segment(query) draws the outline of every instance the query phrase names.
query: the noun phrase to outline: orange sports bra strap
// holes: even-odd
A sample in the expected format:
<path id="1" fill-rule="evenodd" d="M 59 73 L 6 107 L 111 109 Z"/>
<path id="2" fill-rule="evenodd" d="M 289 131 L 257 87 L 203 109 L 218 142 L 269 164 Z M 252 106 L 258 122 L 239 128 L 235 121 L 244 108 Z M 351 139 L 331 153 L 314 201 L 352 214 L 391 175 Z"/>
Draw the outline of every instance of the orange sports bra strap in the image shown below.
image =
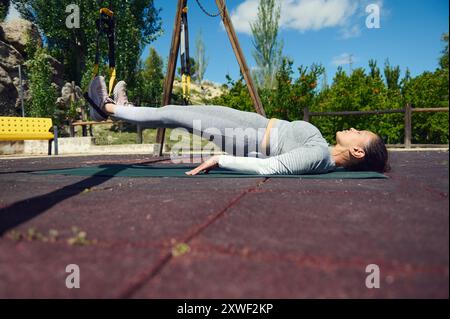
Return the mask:
<path id="1" fill-rule="evenodd" d="M 276 118 L 271 118 L 266 128 L 263 139 L 261 145 L 261 149 L 266 156 L 270 155 L 270 133 L 273 126 L 277 120 Z"/>

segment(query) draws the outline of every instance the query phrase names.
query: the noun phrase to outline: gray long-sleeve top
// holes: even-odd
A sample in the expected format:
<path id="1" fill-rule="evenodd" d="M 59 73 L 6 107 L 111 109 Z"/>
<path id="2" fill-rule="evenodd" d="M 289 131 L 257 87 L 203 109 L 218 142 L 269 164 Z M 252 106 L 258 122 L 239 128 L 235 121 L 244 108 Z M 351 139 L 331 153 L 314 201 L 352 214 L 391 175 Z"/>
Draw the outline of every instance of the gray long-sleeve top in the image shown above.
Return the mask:
<path id="1" fill-rule="evenodd" d="M 237 157 L 226 155 L 219 156 L 219 167 L 243 173 L 263 175 L 286 175 L 317 174 L 326 173 L 334 170 L 336 166 L 331 153 L 331 148 L 318 129 L 313 125 L 304 121 L 296 121 L 290 122 L 283 120 L 277 120 L 271 131 L 270 146 L 272 156 L 267 158 L 243 157 Z"/>

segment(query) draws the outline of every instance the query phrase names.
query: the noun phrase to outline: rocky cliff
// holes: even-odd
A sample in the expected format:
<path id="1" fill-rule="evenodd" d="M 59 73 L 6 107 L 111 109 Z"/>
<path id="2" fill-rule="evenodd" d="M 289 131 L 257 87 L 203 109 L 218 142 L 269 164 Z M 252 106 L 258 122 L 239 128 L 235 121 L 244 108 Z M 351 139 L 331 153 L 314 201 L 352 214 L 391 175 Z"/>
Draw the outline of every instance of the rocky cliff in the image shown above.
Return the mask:
<path id="1" fill-rule="evenodd" d="M 0 115 L 20 115 L 21 113 L 19 72 L 18 65 L 23 65 L 28 57 L 25 51 L 27 43 L 30 39 L 38 45 L 42 45 L 42 41 L 37 27 L 27 20 L 19 19 L 15 19 L 10 21 L 0 23 Z M 62 76 L 62 66 L 56 59 L 51 63 L 54 70 L 54 81 L 59 88 L 63 85 Z M 26 100 L 30 98 L 29 85 L 26 74 L 26 70 L 22 72 L 23 78 L 24 98 Z"/>

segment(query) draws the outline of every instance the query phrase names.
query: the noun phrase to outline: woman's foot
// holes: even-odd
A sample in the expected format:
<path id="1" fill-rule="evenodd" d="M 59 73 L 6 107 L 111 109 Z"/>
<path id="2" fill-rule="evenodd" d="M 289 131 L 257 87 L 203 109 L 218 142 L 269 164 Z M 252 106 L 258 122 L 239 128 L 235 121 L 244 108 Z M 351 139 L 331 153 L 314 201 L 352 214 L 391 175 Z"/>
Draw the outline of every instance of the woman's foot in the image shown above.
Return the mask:
<path id="1" fill-rule="evenodd" d="M 114 88 L 113 93 L 114 97 L 114 101 L 117 105 L 126 106 L 133 106 L 129 101 L 127 95 L 126 81 L 119 81 Z"/>
<path id="2" fill-rule="evenodd" d="M 109 97 L 107 93 L 107 89 L 104 77 L 100 76 L 96 76 L 92 81 L 89 86 L 89 90 L 88 95 L 90 99 L 90 118 L 95 121 L 103 121 L 108 118 L 109 112 L 105 108 L 105 103 L 114 103 L 114 101 Z"/>

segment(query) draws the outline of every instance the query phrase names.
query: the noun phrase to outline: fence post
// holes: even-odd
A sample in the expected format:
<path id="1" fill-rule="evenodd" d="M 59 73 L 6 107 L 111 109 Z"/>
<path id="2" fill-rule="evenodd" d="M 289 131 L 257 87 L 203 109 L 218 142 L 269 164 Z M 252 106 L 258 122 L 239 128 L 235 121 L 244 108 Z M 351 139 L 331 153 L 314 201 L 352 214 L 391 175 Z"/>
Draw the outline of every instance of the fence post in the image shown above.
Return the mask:
<path id="1" fill-rule="evenodd" d="M 143 142 L 143 135 L 142 128 L 138 123 L 137 126 L 137 144 L 142 144 Z"/>
<path id="2" fill-rule="evenodd" d="M 405 138 L 404 142 L 405 146 L 407 149 L 411 148 L 412 130 L 412 105 L 409 103 L 407 103 L 404 111 L 405 115 L 404 116 L 405 134 Z"/>
<path id="3" fill-rule="evenodd" d="M 55 124 L 53 128 L 54 132 L 54 155 L 59 155 L 58 138 L 58 126 L 56 125 Z"/>
<path id="4" fill-rule="evenodd" d="M 304 113 L 303 119 L 304 121 L 309 122 L 310 120 L 310 115 L 308 107 L 305 107 L 303 110 L 303 115 Z"/>

